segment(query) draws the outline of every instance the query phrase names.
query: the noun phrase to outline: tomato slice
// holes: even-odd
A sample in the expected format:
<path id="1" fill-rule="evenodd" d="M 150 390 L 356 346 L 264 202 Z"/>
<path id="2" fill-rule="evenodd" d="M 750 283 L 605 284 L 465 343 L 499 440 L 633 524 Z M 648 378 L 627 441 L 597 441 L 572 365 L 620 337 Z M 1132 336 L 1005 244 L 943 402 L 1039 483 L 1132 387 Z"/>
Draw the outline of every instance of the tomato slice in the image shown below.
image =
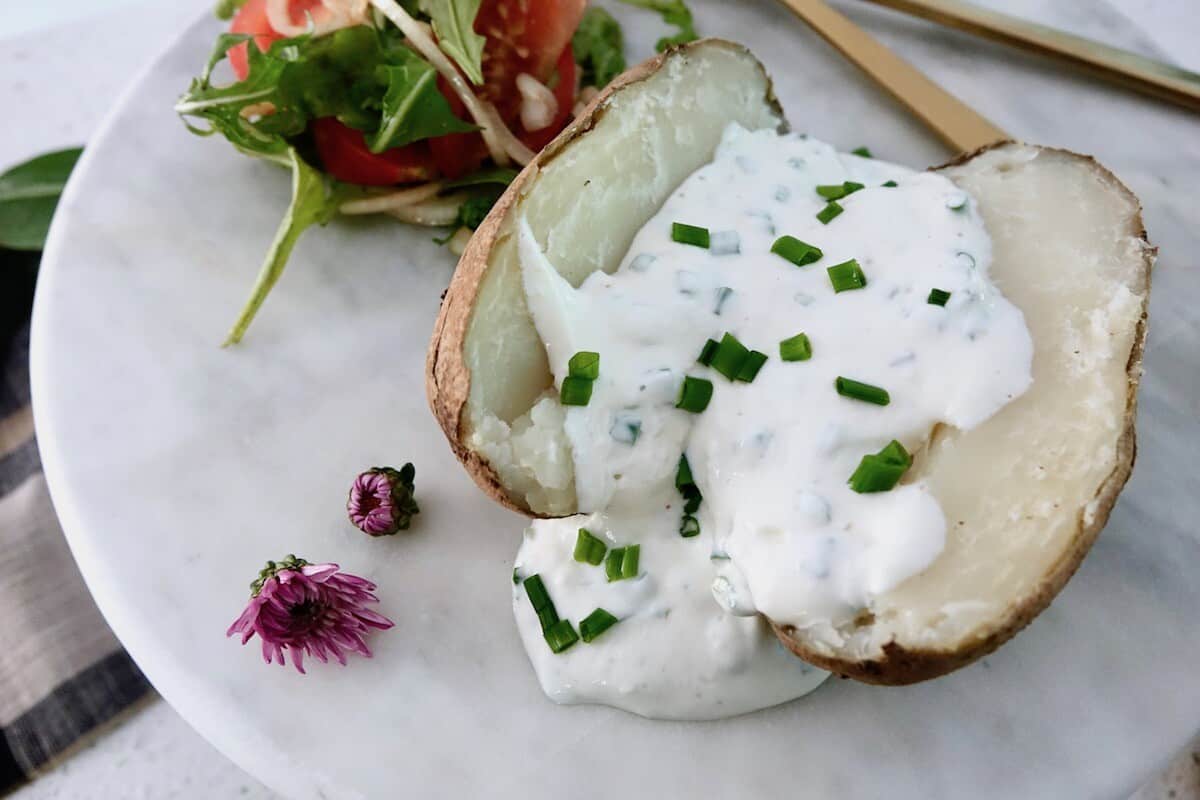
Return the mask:
<path id="1" fill-rule="evenodd" d="M 361 185 L 379 186 L 430 181 L 436 176 L 436 168 L 428 143 L 421 141 L 375 154 L 368 149 L 363 132 L 346 127 L 334 117 L 313 120 L 310 125 L 316 147 L 325 171 L 338 180 Z"/>
<path id="2" fill-rule="evenodd" d="M 524 144 L 536 152 L 545 147 L 570 121 L 575 101 L 578 73 L 572 46 L 568 43 L 558 58 L 556 69 L 557 82 L 553 90 L 558 106 L 556 115 L 552 123 L 545 128 L 537 131 L 522 131 L 519 137 Z"/>
<path id="3" fill-rule="evenodd" d="M 265 52 L 274 41 L 284 37 L 271 27 L 267 13 L 267 0 L 247 0 L 234 16 L 230 26 L 230 33 L 250 34 L 254 36 L 253 40 L 259 50 Z M 230 49 L 228 53 L 229 60 L 238 81 L 245 80 L 249 72 L 248 55 L 248 43 L 241 43 Z M 321 5 L 321 0 L 289 0 L 289 12 L 293 22 L 300 24 L 304 23 L 306 13 L 315 12 Z"/>
<path id="4" fill-rule="evenodd" d="M 564 49 L 569 44 L 585 10 L 587 0 L 483 0 L 475 21 L 474 31 L 487 37 L 482 62 L 485 84 L 480 93 L 496 105 L 506 122 L 511 122 L 519 111 L 520 100 L 515 88 L 516 76 L 526 72 L 544 82 L 548 81 Z"/>

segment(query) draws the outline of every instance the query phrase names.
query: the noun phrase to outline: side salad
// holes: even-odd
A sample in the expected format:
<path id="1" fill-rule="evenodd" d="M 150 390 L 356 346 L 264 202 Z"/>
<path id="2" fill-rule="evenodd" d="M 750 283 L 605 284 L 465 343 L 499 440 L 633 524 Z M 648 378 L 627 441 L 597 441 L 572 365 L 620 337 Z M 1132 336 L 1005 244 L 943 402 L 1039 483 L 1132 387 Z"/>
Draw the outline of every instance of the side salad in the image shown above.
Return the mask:
<path id="1" fill-rule="evenodd" d="M 220 134 L 241 152 L 286 166 L 292 173 L 291 199 L 247 301 L 224 344 L 238 344 L 279 278 L 301 234 L 312 225 L 324 225 L 339 214 L 387 214 L 408 223 L 449 228 L 443 242 L 458 254 L 519 168 L 551 141 L 596 92 L 626 68 L 621 25 L 605 9 L 587 6 L 587 0 L 221 0 L 216 15 L 230 21 L 201 72 L 175 106 L 188 128 L 199 135 Z M 620 0 L 656 12 L 676 31 L 658 41 L 659 50 L 697 38 L 691 14 L 682 0 Z M 214 73 L 226 61 L 234 80 L 219 82 Z"/>

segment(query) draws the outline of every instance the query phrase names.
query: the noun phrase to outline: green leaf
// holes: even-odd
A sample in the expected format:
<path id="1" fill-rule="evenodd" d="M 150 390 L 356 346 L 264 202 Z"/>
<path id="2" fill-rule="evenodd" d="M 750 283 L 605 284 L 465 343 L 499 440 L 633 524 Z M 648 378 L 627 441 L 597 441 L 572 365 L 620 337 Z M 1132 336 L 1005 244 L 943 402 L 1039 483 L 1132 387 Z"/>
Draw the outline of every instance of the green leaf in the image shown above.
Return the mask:
<path id="1" fill-rule="evenodd" d="M 382 120 L 377 132 L 368 142 L 370 150 L 375 153 L 423 139 L 450 133 L 472 132 L 477 127 L 459 119 L 453 112 L 436 85 L 437 71 L 427 62 L 413 54 L 406 64 L 378 68 L 386 76 L 388 88 L 383 100 Z"/>
<path id="2" fill-rule="evenodd" d="M 581 85 L 602 87 L 626 69 L 623 35 L 620 25 L 607 11 L 599 7 L 589 7 L 585 12 L 572 40 L 573 54 L 582 69 Z"/>
<path id="3" fill-rule="evenodd" d="M 63 188 L 82 151 L 80 148 L 71 148 L 42 155 L 21 164 L 0 175 L 0 246 L 12 249 L 37 251 L 42 248 Z"/>
<path id="4" fill-rule="evenodd" d="M 690 10 L 682 0 L 621 0 L 621 2 L 656 12 L 660 14 L 666 24 L 676 27 L 678 31 L 673 35 L 659 39 L 656 45 L 656 49 L 661 52 L 670 47 L 696 40 L 699 36 L 695 28 L 692 14 Z"/>
<path id="5" fill-rule="evenodd" d="M 266 298 L 281 276 L 292 251 L 303 232 L 314 224 L 325 225 L 335 215 L 342 200 L 337 185 L 327 182 L 323 175 L 304 161 L 294 149 L 288 148 L 286 159 L 292 170 L 292 197 L 286 214 L 281 222 L 258 275 L 250 297 L 224 343 L 229 346 L 240 342 Z"/>
<path id="6" fill-rule="evenodd" d="M 217 18 L 223 20 L 230 20 L 236 13 L 248 0 L 218 0 L 214 8 L 214 13 Z"/>
<path id="7" fill-rule="evenodd" d="M 493 184 L 498 184 L 506 186 L 514 180 L 518 174 L 517 170 L 509 168 L 494 167 L 479 170 L 464 177 L 449 181 L 444 184 L 444 188 L 448 189 Z"/>
<path id="8" fill-rule="evenodd" d="M 474 23 L 482 0 L 422 0 L 421 7 L 431 18 L 434 31 L 441 49 L 454 60 L 472 82 L 477 85 L 483 84 L 482 55 L 487 38 L 474 32 Z"/>

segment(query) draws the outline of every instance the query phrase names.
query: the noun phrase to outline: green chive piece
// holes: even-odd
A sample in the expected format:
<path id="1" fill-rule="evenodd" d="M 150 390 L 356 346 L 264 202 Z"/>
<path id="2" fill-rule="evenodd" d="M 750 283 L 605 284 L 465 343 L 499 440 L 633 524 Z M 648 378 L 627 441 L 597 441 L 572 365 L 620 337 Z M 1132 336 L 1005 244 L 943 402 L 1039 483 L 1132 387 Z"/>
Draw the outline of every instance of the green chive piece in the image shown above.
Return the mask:
<path id="1" fill-rule="evenodd" d="M 706 379 L 686 375 L 675 407 L 694 413 L 701 413 L 706 409 L 713 395 L 713 383 Z"/>
<path id="2" fill-rule="evenodd" d="M 867 279 L 855 258 L 845 262 L 826 268 L 835 293 L 851 290 L 861 289 L 867 285 Z"/>
<path id="3" fill-rule="evenodd" d="M 574 561 L 590 564 L 594 566 L 601 564 L 607 550 L 605 543 L 586 529 L 579 528 L 577 539 L 573 554 Z"/>
<path id="4" fill-rule="evenodd" d="M 521 579 L 519 575 L 518 571 L 515 567 L 512 574 L 512 581 L 515 586 L 521 583 Z"/>
<path id="5" fill-rule="evenodd" d="M 710 231 L 706 228 L 689 225 L 684 223 L 674 222 L 672 226 L 672 238 L 675 242 L 699 247 L 707 249 L 710 245 Z"/>
<path id="6" fill-rule="evenodd" d="M 816 214 L 816 218 L 824 224 L 827 224 L 842 213 L 845 209 L 835 201 L 830 201 L 827 205 Z"/>
<path id="7" fill-rule="evenodd" d="M 844 196 L 847 196 L 865 188 L 864 184 L 851 181 L 847 181 L 842 184 Z"/>
<path id="8" fill-rule="evenodd" d="M 688 462 L 686 454 L 682 454 L 677 469 L 677 473 L 675 479 L 675 487 L 680 490 L 686 487 L 695 485 L 689 462 Z"/>
<path id="9" fill-rule="evenodd" d="M 883 187 L 894 188 L 898 186 L 897 182 L 893 180 L 888 180 L 882 184 Z"/>
<path id="10" fill-rule="evenodd" d="M 859 493 L 871 493 L 889 491 L 894 488 L 912 463 L 912 459 L 901 443 L 894 440 L 876 454 L 868 454 L 863 457 L 848 482 L 852 490 Z"/>
<path id="11" fill-rule="evenodd" d="M 613 548 L 609 550 L 605 560 L 605 571 L 608 582 L 613 582 L 622 579 L 621 566 L 626 548 Z"/>
<path id="12" fill-rule="evenodd" d="M 618 618 L 602 608 L 598 607 L 580 622 L 579 629 L 582 638 L 585 643 L 590 643 L 618 622 Z"/>
<path id="13" fill-rule="evenodd" d="M 731 381 L 736 380 L 738 374 L 750 351 L 731 334 L 725 333 L 709 365 Z"/>
<path id="14" fill-rule="evenodd" d="M 829 200 L 835 200 L 844 197 L 846 192 L 842 184 L 833 184 L 831 185 L 817 185 L 815 189 L 818 195 Z"/>
<path id="15" fill-rule="evenodd" d="M 886 407 L 890 402 L 890 397 L 886 389 L 839 376 L 835 380 L 836 391 L 842 396 Z"/>
<path id="16" fill-rule="evenodd" d="M 714 339 L 707 339 L 696 362 L 706 366 L 710 365 L 719 345 Z"/>
<path id="17" fill-rule="evenodd" d="M 536 574 L 525 579 L 523 585 L 541 625 L 544 635 L 559 621 L 559 617 L 539 575 Z"/>
<path id="18" fill-rule="evenodd" d="M 569 620 L 560 620 L 544 632 L 544 637 L 552 652 L 556 654 L 562 653 L 578 642 L 579 636 L 574 629 Z"/>
<path id="19" fill-rule="evenodd" d="M 951 293 L 937 288 L 932 288 L 927 299 L 927 303 L 930 304 L 944 307 L 951 296 Z"/>
<path id="20" fill-rule="evenodd" d="M 691 538 L 700 534 L 700 525 L 697 519 L 689 514 L 682 517 L 679 534 L 683 538 Z"/>
<path id="21" fill-rule="evenodd" d="M 640 550 L 640 544 L 628 545 L 624 550 L 621 563 L 621 579 L 628 579 L 636 577 L 638 573 Z"/>
<path id="22" fill-rule="evenodd" d="M 690 515 L 697 512 L 702 502 L 702 496 L 698 489 L 694 487 L 688 492 L 684 494 L 685 503 L 683 509 L 684 515 Z"/>
<path id="23" fill-rule="evenodd" d="M 811 359 L 812 353 L 810 340 L 805 333 L 801 333 L 779 342 L 780 358 L 784 361 L 805 361 Z"/>
<path id="24" fill-rule="evenodd" d="M 560 395 L 560 401 L 562 405 L 575 406 L 585 406 L 589 404 L 593 388 L 593 380 L 576 376 L 569 376 L 563 380 Z"/>
<path id="25" fill-rule="evenodd" d="M 748 383 L 753 382 L 759 372 L 768 359 L 768 355 L 756 350 L 751 350 L 748 354 L 737 374 L 736 380 Z"/>
<path id="26" fill-rule="evenodd" d="M 871 151 L 865 146 L 861 146 L 851 151 L 852 154 L 860 156 L 866 158 L 872 158 Z"/>
<path id="27" fill-rule="evenodd" d="M 597 379 L 599 375 L 599 369 L 600 357 L 598 353 L 589 351 L 580 351 L 570 358 L 568 366 L 569 376 L 591 380 Z"/>
<path id="28" fill-rule="evenodd" d="M 771 247 L 770 252 L 780 256 L 798 267 L 813 263 L 823 257 L 823 252 L 818 248 L 787 234 L 778 238 Z"/>

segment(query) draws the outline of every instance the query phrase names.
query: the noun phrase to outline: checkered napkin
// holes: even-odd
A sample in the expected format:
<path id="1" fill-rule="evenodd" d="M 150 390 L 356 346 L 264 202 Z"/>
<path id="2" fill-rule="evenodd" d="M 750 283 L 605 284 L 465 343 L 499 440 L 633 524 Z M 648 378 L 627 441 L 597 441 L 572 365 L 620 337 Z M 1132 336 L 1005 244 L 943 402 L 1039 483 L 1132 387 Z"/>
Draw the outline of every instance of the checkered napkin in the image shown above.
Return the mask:
<path id="1" fill-rule="evenodd" d="M 0 793 L 48 768 L 83 739 L 147 695 L 150 686 L 112 634 L 91 599 L 65 541 L 48 494 L 34 434 L 29 385 L 29 313 L 38 255 L 0 250 L 0 525 L 0 732 Z"/>

